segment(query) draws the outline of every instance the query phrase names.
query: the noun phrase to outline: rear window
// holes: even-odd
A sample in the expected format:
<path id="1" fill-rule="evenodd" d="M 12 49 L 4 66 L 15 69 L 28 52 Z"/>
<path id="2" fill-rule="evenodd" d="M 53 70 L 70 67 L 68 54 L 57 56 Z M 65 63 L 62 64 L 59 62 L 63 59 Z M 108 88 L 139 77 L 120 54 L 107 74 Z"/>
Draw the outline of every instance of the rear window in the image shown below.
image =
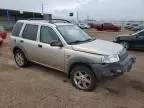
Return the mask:
<path id="1" fill-rule="evenodd" d="M 26 24 L 26 25 L 23 32 L 22 37 L 26 39 L 32 40 L 36 40 L 37 37 L 38 25 Z"/>
<path id="2" fill-rule="evenodd" d="M 20 33 L 21 29 L 23 25 L 23 23 L 16 23 L 16 24 L 12 32 L 13 37 L 14 36 L 17 36 L 18 37 Z"/>

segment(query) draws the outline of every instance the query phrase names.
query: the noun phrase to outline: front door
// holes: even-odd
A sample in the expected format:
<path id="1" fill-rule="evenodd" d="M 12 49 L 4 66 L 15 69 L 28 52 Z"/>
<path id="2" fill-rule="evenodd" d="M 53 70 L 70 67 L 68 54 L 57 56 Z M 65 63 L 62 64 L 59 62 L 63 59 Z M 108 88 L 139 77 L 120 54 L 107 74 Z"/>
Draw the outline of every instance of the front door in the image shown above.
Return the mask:
<path id="1" fill-rule="evenodd" d="M 58 70 L 64 71 L 64 61 L 65 57 L 64 59 L 65 52 L 64 47 L 50 46 L 50 43 L 55 40 L 59 40 L 60 41 L 60 39 L 59 39 L 57 34 L 51 27 L 45 26 L 41 26 L 40 31 L 40 36 L 39 41 L 41 41 L 37 43 L 36 47 L 37 55 L 38 55 L 36 59 L 36 62 L 38 62 L 53 68 L 60 69 Z"/>

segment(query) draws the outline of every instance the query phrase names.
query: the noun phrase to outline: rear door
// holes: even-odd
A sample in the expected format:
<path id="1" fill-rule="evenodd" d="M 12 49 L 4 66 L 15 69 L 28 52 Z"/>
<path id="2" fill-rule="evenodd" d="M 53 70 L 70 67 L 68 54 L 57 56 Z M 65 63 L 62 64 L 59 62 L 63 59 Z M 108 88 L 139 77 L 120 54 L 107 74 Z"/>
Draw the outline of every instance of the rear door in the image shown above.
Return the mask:
<path id="1" fill-rule="evenodd" d="M 29 60 L 33 60 L 34 59 L 35 51 L 34 47 L 35 47 L 37 37 L 38 27 L 40 26 L 31 24 L 26 24 L 24 29 L 22 33 L 22 35 L 19 41 L 21 46 L 22 46 L 25 51 L 25 53 L 26 53 Z"/>

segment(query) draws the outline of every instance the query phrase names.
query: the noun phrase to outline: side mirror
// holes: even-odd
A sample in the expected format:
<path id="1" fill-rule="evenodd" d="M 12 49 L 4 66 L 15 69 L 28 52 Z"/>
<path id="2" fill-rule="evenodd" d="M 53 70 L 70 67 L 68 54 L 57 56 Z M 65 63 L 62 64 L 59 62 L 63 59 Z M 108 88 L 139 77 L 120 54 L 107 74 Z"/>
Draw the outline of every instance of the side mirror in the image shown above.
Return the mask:
<path id="1" fill-rule="evenodd" d="M 63 47 L 63 44 L 59 41 L 53 41 L 50 43 L 50 47 L 51 46 Z"/>

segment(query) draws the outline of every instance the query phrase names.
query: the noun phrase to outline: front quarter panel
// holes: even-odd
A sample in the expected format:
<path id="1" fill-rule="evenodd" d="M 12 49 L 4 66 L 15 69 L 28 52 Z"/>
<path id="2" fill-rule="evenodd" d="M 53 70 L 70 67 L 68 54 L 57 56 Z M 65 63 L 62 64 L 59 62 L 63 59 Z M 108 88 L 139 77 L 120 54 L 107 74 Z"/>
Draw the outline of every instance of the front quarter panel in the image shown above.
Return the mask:
<path id="1" fill-rule="evenodd" d="M 102 55 L 98 55 L 84 52 L 76 51 L 72 49 L 66 49 L 66 52 L 65 57 L 66 55 L 65 59 L 66 57 L 65 62 L 66 72 L 68 72 L 71 65 L 77 63 L 83 63 L 89 65 L 96 63 L 101 63 L 102 58 L 103 56 Z"/>

